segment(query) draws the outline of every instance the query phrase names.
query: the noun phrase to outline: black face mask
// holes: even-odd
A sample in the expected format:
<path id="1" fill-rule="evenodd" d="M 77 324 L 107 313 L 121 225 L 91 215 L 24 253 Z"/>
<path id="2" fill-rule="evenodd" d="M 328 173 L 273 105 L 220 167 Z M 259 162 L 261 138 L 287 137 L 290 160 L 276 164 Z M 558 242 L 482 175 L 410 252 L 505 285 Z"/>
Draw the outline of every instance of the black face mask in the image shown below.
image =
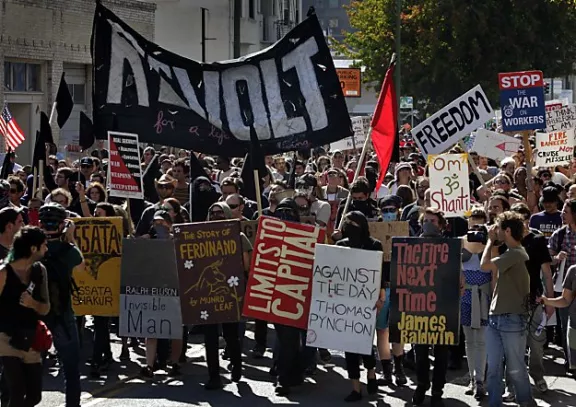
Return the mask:
<path id="1" fill-rule="evenodd" d="M 349 222 L 345 222 L 342 229 L 342 233 L 343 237 L 348 238 L 350 242 L 356 243 L 361 241 L 363 236 L 362 230 L 360 226 L 355 225 Z"/>
<path id="2" fill-rule="evenodd" d="M 357 210 L 361 211 L 362 212 L 368 209 L 369 207 L 369 201 L 365 200 L 366 201 L 357 200 L 353 200 L 352 203 L 353 207 Z"/>

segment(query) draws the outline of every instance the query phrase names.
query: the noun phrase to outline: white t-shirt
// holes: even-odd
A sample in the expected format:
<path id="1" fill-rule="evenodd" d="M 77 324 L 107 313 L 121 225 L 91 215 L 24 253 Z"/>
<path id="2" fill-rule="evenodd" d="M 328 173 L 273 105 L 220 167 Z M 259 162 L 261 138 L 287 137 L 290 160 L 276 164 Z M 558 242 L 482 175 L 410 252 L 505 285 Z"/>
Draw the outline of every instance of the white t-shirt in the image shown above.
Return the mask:
<path id="1" fill-rule="evenodd" d="M 329 222 L 331 214 L 331 205 L 324 201 L 317 200 L 310 205 L 310 213 L 315 216 L 316 220 L 322 222 L 326 224 Z"/>

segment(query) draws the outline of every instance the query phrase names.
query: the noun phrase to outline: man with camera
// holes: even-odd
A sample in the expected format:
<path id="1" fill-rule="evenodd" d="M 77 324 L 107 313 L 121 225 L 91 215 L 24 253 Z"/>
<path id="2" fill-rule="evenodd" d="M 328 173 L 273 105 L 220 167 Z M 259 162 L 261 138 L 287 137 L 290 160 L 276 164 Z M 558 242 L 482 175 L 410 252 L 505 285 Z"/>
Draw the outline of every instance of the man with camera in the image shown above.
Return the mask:
<path id="1" fill-rule="evenodd" d="M 53 335 L 54 345 L 61 363 L 65 382 L 65 393 L 66 407 L 79 407 L 81 394 L 80 375 L 80 345 L 77 327 L 72 306 L 72 294 L 74 289 L 73 272 L 76 268 L 82 269 L 84 265 L 84 260 L 81 252 L 76 244 L 74 236 L 74 223 L 67 219 L 67 212 L 60 204 L 50 203 L 42 206 L 39 210 L 39 220 L 40 226 L 48 237 L 48 250 L 42 262 L 47 269 L 50 303 L 50 311 L 46 318 L 46 322 Z"/>

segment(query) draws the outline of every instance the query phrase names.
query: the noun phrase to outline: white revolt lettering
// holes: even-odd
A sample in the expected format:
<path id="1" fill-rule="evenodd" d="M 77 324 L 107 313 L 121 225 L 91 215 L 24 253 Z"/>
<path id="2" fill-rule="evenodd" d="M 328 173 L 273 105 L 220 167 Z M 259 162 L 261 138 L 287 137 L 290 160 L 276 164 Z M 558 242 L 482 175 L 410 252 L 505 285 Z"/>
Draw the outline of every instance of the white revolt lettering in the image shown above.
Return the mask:
<path id="1" fill-rule="evenodd" d="M 169 104 L 193 111 L 216 127 L 221 129 L 224 117 L 229 128 L 238 140 L 250 140 L 250 127 L 246 125 L 248 121 L 240 105 L 238 92 L 247 94 L 253 117 L 253 125 L 259 139 L 280 138 L 307 131 L 307 124 L 303 116 L 288 118 L 281 93 L 278 66 L 282 67 L 283 72 L 294 69 L 296 73 L 312 131 L 320 130 L 328 126 L 328 119 L 324 102 L 317 79 L 312 58 L 319 51 L 315 38 L 310 38 L 282 57 L 280 61 L 273 59 L 264 60 L 257 65 L 245 65 L 232 67 L 221 72 L 211 71 L 204 71 L 202 85 L 197 87 L 192 85 L 186 70 L 180 67 L 172 67 L 160 62 L 152 55 L 147 55 L 134 38 L 119 25 L 109 21 L 112 29 L 110 69 L 108 78 L 107 103 L 120 105 L 124 87 L 123 78 L 125 61 L 131 66 L 133 74 L 127 82 L 134 82 L 138 98 L 138 106 L 150 107 L 151 103 L 146 74 L 146 70 L 154 70 L 160 74 L 158 102 Z M 221 91 L 223 95 L 224 105 L 222 110 L 220 99 Z M 182 93 L 175 90 L 176 83 Z M 204 107 L 199 103 L 204 98 Z M 144 67 L 144 60 L 149 65 Z"/>

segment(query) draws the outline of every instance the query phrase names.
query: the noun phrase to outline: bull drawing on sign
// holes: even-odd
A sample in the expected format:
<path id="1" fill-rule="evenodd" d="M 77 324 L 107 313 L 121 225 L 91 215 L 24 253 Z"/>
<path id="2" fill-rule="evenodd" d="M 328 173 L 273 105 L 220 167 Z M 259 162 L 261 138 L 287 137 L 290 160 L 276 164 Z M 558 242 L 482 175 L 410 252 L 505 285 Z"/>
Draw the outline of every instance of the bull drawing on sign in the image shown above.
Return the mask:
<path id="1" fill-rule="evenodd" d="M 204 293 L 207 291 L 207 296 L 220 295 L 230 295 L 230 289 L 226 283 L 227 277 L 220 269 L 223 263 L 222 258 L 205 267 L 201 273 L 198 281 L 187 290 L 185 294 L 187 294 L 193 290 Z"/>

